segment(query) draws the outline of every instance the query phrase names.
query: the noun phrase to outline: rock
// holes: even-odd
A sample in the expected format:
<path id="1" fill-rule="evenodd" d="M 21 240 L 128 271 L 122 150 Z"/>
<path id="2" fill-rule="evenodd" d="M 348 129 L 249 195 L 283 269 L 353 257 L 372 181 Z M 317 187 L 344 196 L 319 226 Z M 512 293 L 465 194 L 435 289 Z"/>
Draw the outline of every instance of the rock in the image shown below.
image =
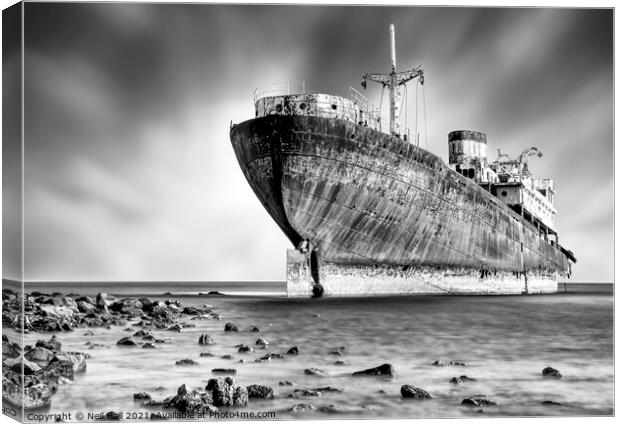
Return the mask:
<path id="1" fill-rule="evenodd" d="M 249 353 L 253 352 L 253 350 L 250 346 L 244 345 L 243 345 L 238 349 L 238 353 Z"/>
<path id="2" fill-rule="evenodd" d="M 152 400 L 151 395 L 145 392 L 140 392 L 138 393 L 134 393 L 133 395 L 133 399 L 136 400 Z"/>
<path id="3" fill-rule="evenodd" d="M 212 373 L 217 374 L 236 374 L 237 370 L 232 368 L 215 368 L 211 370 Z"/>
<path id="4" fill-rule="evenodd" d="M 237 332 L 238 331 L 238 327 L 234 324 L 230 322 L 229 322 L 225 324 L 224 331 L 229 332 L 233 331 Z"/>
<path id="5" fill-rule="evenodd" d="M 246 387 L 247 388 L 248 396 L 249 398 L 272 399 L 274 398 L 273 389 L 270 387 L 259 385 L 251 385 Z"/>
<path id="6" fill-rule="evenodd" d="M 86 302 L 82 301 L 78 301 L 77 304 L 77 308 L 79 312 L 84 313 L 88 313 L 93 312 L 97 310 L 97 307 L 93 304 Z"/>
<path id="7" fill-rule="evenodd" d="M 215 340 L 210 336 L 207 334 L 202 334 L 199 338 L 199 339 L 198 343 L 202 345 L 211 345 L 215 344 Z"/>
<path id="8" fill-rule="evenodd" d="M 166 338 L 164 339 L 155 339 L 154 342 L 157 343 L 171 343 L 171 339 L 170 338 Z"/>
<path id="9" fill-rule="evenodd" d="M 255 362 L 260 363 L 269 361 L 272 359 L 283 359 L 284 357 L 284 355 L 279 353 L 269 353 L 255 360 Z"/>
<path id="10" fill-rule="evenodd" d="M 175 365 L 180 366 L 190 366 L 197 365 L 199 364 L 191 359 L 187 358 L 175 362 Z"/>
<path id="11" fill-rule="evenodd" d="M 29 361 L 28 359 L 17 356 L 19 357 L 5 359 L 3 362 L 3 368 L 12 369 L 15 373 L 22 374 L 22 366 L 23 368 L 23 374 L 27 375 L 31 375 L 41 370 L 41 367 L 37 363 Z"/>
<path id="12" fill-rule="evenodd" d="M 260 332 L 260 329 L 256 326 L 252 326 L 254 327 L 251 327 L 249 331 L 252 332 Z"/>
<path id="13" fill-rule="evenodd" d="M 107 300 L 107 294 L 105 293 L 99 293 L 96 297 L 95 304 L 98 308 L 107 310 L 107 308 L 110 303 L 112 303 Z"/>
<path id="14" fill-rule="evenodd" d="M 334 365 L 336 365 L 340 366 L 345 365 L 345 362 L 340 360 L 337 361 L 336 362 L 335 360 Z"/>
<path id="15" fill-rule="evenodd" d="M 21 355 L 22 350 L 20 345 L 17 343 L 12 342 L 8 341 L 3 341 L 2 348 L 2 357 L 5 358 L 13 358 Z"/>
<path id="16" fill-rule="evenodd" d="M 360 371 L 357 371 L 352 374 L 354 376 L 375 375 L 391 377 L 395 377 L 395 372 L 393 366 L 387 363 L 376 367 Z"/>
<path id="17" fill-rule="evenodd" d="M 213 405 L 218 406 L 245 406 L 248 402 L 248 390 L 244 387 L 235 385 L 234 379 L 230 378 L 224 379 L 220 378 L 214 379 L 210 379 L 205 389 L 212 392 Z"/>
<path id="18" fill-rule="evenodd" d="M 138 300 L 142 305 L 143 312 L 144 311 L 148 311 L 152 310 L 152 306 L 154 302 L 149 298 L 147 297 L 143 297 L 138 299 Z"/>
<path id="19" fill-rule="evenodd" d="M 311 404 L 300 403 L 294 405 L 290 408 L 288 410 L 292 412 L 304 412 L 314 410 L 317 408 L 315 406 Z"/>
<path id="20" fill-rule="evenodd" d="M 315 388 L 311 390 L 317 391 L 322 393 L 325 392 L 336 392 L 340 393 L 344 392 L 344 389 L 341 389 L 336 387 L 330 386 L 325 386 L 327 387 Z"/>
<path id="21" fill-rule="evenodd" d="M 322 370 L 315 368 L 307 368 L 309 369 L 305 369 L 304 372 L 307 375 L 311 375 L 324 377 L 328 375 Z"/>
<path id="22" fill-rule="evenodd" d="M 143 311 L 143 304 L 139 300 L 132 298 L 124 298 L 107 305 L 109 309 L 124 314 L 131 316 L 141 316 Z"/>
<path id="23" fill-rule="evenodd" d="M 559 402 L 547 400 L 544 401 L 540 403 L 543 405 L 558 406 L 562 406 L 563 404 Z"/>
<path id="24" fill-rule="evenodd" d="M 74 373 L 86 372 L 86 359 L 90 357 L 90 355 L 84 353 L 78 352 L 61 352 L 53 357 L 50 361 L 50 365 L 57 361 L 62 362 L 68 362 L 70 363 Z"/>
<path id="25" fill-rule="evenodd" d="M 260 338 L 254 343 L 257 345 L 264 346 L 268 346 L 269 344 L 269 342 L 262 338 Z"/>
<path id="26" fill-rule="evenodd" d="M 479 406 L 497 406 L 497 403 L 480 397 L 475 397 L 477 398 L 469 398 L 463 399 L 461 403 L 462 405 L 478 407 Z"/>
<path id="27" fill-rule="evenodd" d="M 94 332 L 92 330 L 88 330 L 83 333 L 83 336 L 94 336 Z"/>
<path id="28" fill-rule="evenodd" d="M 430 365 L 437 366 L 466 366 L 466 363 L 461 361 L 454 361 L 444 362 L 440 360 L 436 360 Z"/>
<path id="29" fill-rule="evenodd" d="M 117 345 L 128 346 L 137 346 L 137 343 L 130 337 L 124 337 L 117 341 Z"/>
<path id="30" fill-rule="evenodd" d="M 231 360 L 233 359 L 233 356 L 229 354 L 225 355 L 224 355 L 221 357 L 222 359 Z"/>
<path id="31" fill-rule="evenodd" d="M 134 337 L 147 337 L 152 335 L 147 331 L 143 329 L 141 329 L 133 334 Z"/>
<path id="32" fill-rule="evenodd" d="M 449 381 L 451 384 L 458 385 L 460 382 L 461 384 L 461 379 L 458 377 L 454 377 L 449 380 Z"/>
<path id="33" fill-rule="evenodd" d="M 182 328 L 179 324 L 175 324 L 167 328 L 167 331 L 178 332 L 182 332 Z"/>
<path id="34" fill-rule="evenodd" d="M 331 355 L 342 356 L 342 352 L 335 350 L 337 351 L 331 351 L 327 354 Z"/>
<path id="35" fill-rule="evenodd" d="M 294 346 L 287 351 L 287 355 L 297 355 L 299 354 L 299 350 L 298 346 Z"/>
<path id="36" fill-rule="evenodd" d="M 40 365 L 43 364 L 43 366 L 47 365 L 54 356 L 54 352 L 48 349 L 39 346 L 35 346 L 35 347 L 31 349 L 24 354 L 25 358 L 30 361 L 35 362 Z"/>
<path id="37" fill-rule="evenodd" d="M 14 405 L 22 406 L 26 410 L 31 410 L 49 407 L 51 403 L 51 397 L 54 392 L 54 386 L 49 384 L 39 382 L 27 387 L 23 387 L 20 382 L 16 382 L 8 378 L 3 375 L 2 392 L 3 400 L 7 401 Z"/>
<path id="38" fill-rule="evenodd" d="M 403 385 L 401 388 L 401 397 L 409 399 L 415 399 L 419 400 L 424 399 L 431 399 L 433 396 L 426 391 L 420 388 L 414 386 L 408 385 Z"/>
<path id="39" fill-rule="evenodd" d="M 296 398 L 299 397 L 316 397 L 321 396 L 321 392 L 319 392 L 314 390 L 306 389 L 295 389 L 288 397 Z"/>
<path id="40" fill-rule="evenodd" d="M 347 414 L 356 413 L 362 413 L 367 411 L 369 409 L 365 406 L 361 407 L 357 406 L 337 405 L 331 404 L 326 406 L 322 406 L 320 409 L 321 412 L 334 414 L 341 413 Z"/>
<path id="41" fill-rule="evenodd" d="M 207 312 L 207 310 L 203 309 L 193 306 L 188 306 L 183 308 L 181 312 L 184 314 L 189 315 L 201 315 Z"/>
<path id="42" fill-rule="evenodd" d="M 551 367 L 547 367 L 542 370 L 542 376 L 545 378 L 553 378 L 558 379 L 562 378 L 562 374 L 556 369 Z"/>
<path id="43" fill-rule="evenodd" d="M 144 349 L 156 349 L 156 346 L 151 343 L 143 343 L 145 344 L 141 347 Z"/>
<path id="44" fill-rule="evenodd" d="M 213 357 L 214 355 L 212 353 L 208 352 L 201 352 L 199 356 L 202 357 Z"/>
<path id="45" fill-rule="evenodd" d="M 281 386 L 292 386 L 295 384 L 289 381 L 280 381 L 279 384 Z"/>
<path id="46" fill-rule="evenodd" d="M 199 392 L 196 390 L 188 391 L 186 385 L 183 385 L 179 387 L 175 396 L 165 399 L 163 403 L 164 408 L 173 408 L 182 412 L 209 413 L 219 411 L 212 404 L 212 397 L 210 393 L 206 392 Z"/>
<path id="47" fill-rule="evenodd" d="M 37 347 L 41 347 L 45 348 L 54 352 L 60 352 L 62 347 L 61 343 L 57 340 L 55 335 L 53 336 L 52 336 L 50 340 L 46 341 L 42 340 L 38 340 L 35 345 Z"/>

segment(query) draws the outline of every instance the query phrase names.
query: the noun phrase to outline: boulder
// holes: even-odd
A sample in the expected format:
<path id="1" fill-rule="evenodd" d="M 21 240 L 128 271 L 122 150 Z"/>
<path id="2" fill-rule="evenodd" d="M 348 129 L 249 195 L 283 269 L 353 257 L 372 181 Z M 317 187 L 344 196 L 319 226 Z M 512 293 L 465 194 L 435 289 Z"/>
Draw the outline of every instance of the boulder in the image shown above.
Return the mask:
<path id="1" fill-rule="evenodd" d="M 497 403 L 481 397 L 478 397 L 474 398 L 467 398 L 462 400 L 461 404 L 467 406 L 477 407 L 482 406 L 497 406 Z"/>
<path id="2" fill-rule="evenodd" d="M 248 396 L 249 398 L 270 399 L 274 398 L 273 390 L 271 387 L 259 385 L 251 385 L 246 387 L 247 388 Z"/>
<path id="3" fill-rule="evenodd" d="M 22 350 L 20 345 L 18 343 L 7 341 L 3 341 L 2 346 L 2 357 L 5 358 L 13 358 L 21 355 Z"/>
<path id="4" fill-rule="evenodd" d="M 186 412 L 200 413 L 204 414 L 219 411 L 212 404 L 212 398 L 210 393 L 206 392 L 199 392 L 196 390 L 189 391 L 185 385 L 183 385 L 178 388 L 176 395 L 166 399 L 163 402 L 163 408 L 174 408 L 181 412 Z"/>
<path id="5" fill-rule="evenodd" d="M 225 324 L 224 331 L 229 332 L 233 331 L 236 332 L 238 331 L 238 326 L 230 322 L 229 322 Z"/>
<path id="6" fill-rule="evenodd" d="M 181 332 L 183 331 L 181 326 L 177 323 L 167 328 L 167 331 L 177 332 Z"/>
<path id="7" fill-rule="evenodd" d="M 210 379 L 205 389 L 212 392 L 213 405 L 218 406 L 245 406 L 248 402 L 248 390 L 244 387 L 235 385 L 234 379 L 230 376 L 225 379 L 219 378 Z"/>
<path id="8" fill-rule="evenodd" d="M 135 340 L 134 340 L 130 337 L 124 337 L 117 341 L 117 345 L 128 346 L 136 346 L 138 345 Z"/>
<path id="9" fill-rule="evenodd" d="M 315 406 L 311 404 L 300 403 L 294 405 L 290 408 L 288 410 L 292 412 L 304 412 L 314 410 L 317 408 Z"/>
<path id="10" fill-rule="evenodd" d="M 426 391 L 420 388 L 410 385 L 403 385 L 401 388 L 401 395 L 403 398 L 420 400 L 425 399 L 431 399 L 433 396 Z"/>
<path id="11" fill-rule="evenodd" d="M 39 346 L 35 346 L 35 347 L 26 352 L 24 356 L 28 360 L 36 363 L 40 365 L 43 364 L 43 366 L 47 365 L 54 356 L 54 352 L 48 349 Z"/>
<path id="12" fill-rule="evenodd" d="M 553 378 L 558 379 L 562 378 L 562 374 L 556 369 L 551 367 L 547 367 L 542 370 L 542 376 L 545 378 Z"/>
<path id="13" fill-rule="evenodd" d="M 345 362 L 340 360 L 337 361 L 336 362 L 335 360 L 334 365 L 336 365 L 340 366 L 345 365 Z"/>
<path id="14" fill-rule="evenodd" d="M 376 375 L 378 376 L 395 377 L 395 372 L 393 366 L 387 363 L 376 367 L 354 372 L 352 375 L 355 376 Z"/>
<path id="15" fill-rule="evenodd" d="M 287 355 L 297 355 L 299 354 L 299 350 L 298 346 L 294 346 L 287 351 Z"/>
<path id="16" fill-rule="evenodd" d="M 97 307 L 93 304 L 88 302 L 82 301 L 77 301 L 77 307 L 79 312 L 84 313 L 88 313 L 93 312 L 97 310 Z"/>
<path id="17" fill-rule="evenodd" d="M 260 338 L 256 340 L 255 344 L 261 346 L 268 346 L 269 344 L 269 342 L 262 338 Z"/>
<path id="18" fill-rule="evenodd" d="M 330 355 L 341 356 L 343 355 L 341 351 L 336 350 L 334 351 L 330 351 L 328 354 Z"/>
<path id="19" fill-rule="evenodd" d="M 217 374 L 236 374 L 237 370 L 232 368 L 215 368 L 211 370 L 212 373 Z"/>
<path id="20" fill-rule="evenodd" d="M 305 369 L 304 372 L 307 375 L 311 375 L 324 377 L 328 375 L 322 370 L 315 368 L 307 368 L 309 369 Z"/>
<path id="21" fill-rule="evenodd" d="M 253 352 L 253 350 L 250 346 L 244 345 L 243 345 L 238 348 L 238 353 L 249 353 Z"/>
<path id="22" fill-rule="evenodd" d="M 201 352 L 199 356 L 202 357 L 213 357 L 214 355 L 212 353 L 208 352 Z"/>
<path id="23" fill-rule="evenodd" d="M 295 389 L 288 397 L 294 398 L 301 397 L 317 397 L 322 395 L 321 392 L 315 390 L 305 389 Z"/>
<path id="24" fill-rule="evenodd" d="M 198 343 L 202 345 L 211 345 L 215 344 L 215 340 L 210 336 L 207 334 L 202 334 L 199 338 L 199 339 Z"/>
<path id="25" fill-rule="evenodd" d="M 187 358 L 175 362 L 175 365 L 180 366 L 190 366 L 197 365 L 199 364 L 191 359 Z"/>
<path id="26" fill-rule="evenodd" d="M 260 329 L 256 326 L 252 326 L 254 327 L 251 327 L 249 331 L 252 332 L 260 332 Z"/>
<path id="27" fill-rule="evenodd" d="M 103 309 L 107 310 L 108 306 L 111 302 L 107 300 L 107 294 L 105 293 L 99 293 L 96 297 L 95 304 L 99 309 Z"/>
<path id="28" fill-rule="evenodd" d="M 144 343 L 142 347 L 144 349 L 156 349 L 156 345 L 155 347 L 152 343 Z"/>
<path id="29" fill-rule="evenodd" d="M 233 359 L 233 356 L 229 354 L 225 355 L 224 355 L 221 357 L 222 359 L 231 360 Z"/>
<path id="30" fill-rule="evenodd" d="M 286 381 L 280 381 L 279 384 L 281 386 L 292 386 L 295 384 L 289 381 L 285 380 Z"/>
<path id="31" fill-rule="evenodd" d="M 139 330 L 132 335 L 135 337 L 147 337 L 151 335 L 149 332 L 143 329 Z"/>
<path id="32" fill-rule="evenodd" d="M 542 405 L 558 406 L 562 406 L 563 404 L 559 402 L 555 401 L 546 400 L 541 402 Z"/>
<path id="33" fill-rule="evenodd" d="M 19 407 L 23 406 L 24 410 L 31 410 L 49 407 L 51 404 L 51 398 L 54 391 L 54 386 L 50 384 L 39 382 L 23 387 L 20 383 L 18 378 L 16 382 L 3 375 L 2 390 L 2 396 L 5 401 Z"/>
<path id="34" fill-rule="evenodd" d="M 152 399 L 150 394 L 149 394 L 145 392 L 140 392 L 138 393 L 134 393 L 133 395 L 133 399 L 136 400 L 142 400 L 147 401 Z"/>
<path id="35" fill-rule="evenodd" d="M 41 367 L 36 363 L 30 361 L 23 357 L 19 356 L 14 358 L 8 358 L 3 361 L 3 368 L 5 367 L 12 370 L 17 373 L 21 374 L 23 368 L 23 374 L 27 375 L 31 375 L 41 370 Z"/>
<path id="36" fill-rule="evenodd" d="M 55 335 L 50 339 L 46 341 L 42 340 L 38 340 L 35 345 L 37 347 L 42 347 L 52 351 L 55 352 L 61 351 L 62 347 L 61 343 L 57 340 Z"/>

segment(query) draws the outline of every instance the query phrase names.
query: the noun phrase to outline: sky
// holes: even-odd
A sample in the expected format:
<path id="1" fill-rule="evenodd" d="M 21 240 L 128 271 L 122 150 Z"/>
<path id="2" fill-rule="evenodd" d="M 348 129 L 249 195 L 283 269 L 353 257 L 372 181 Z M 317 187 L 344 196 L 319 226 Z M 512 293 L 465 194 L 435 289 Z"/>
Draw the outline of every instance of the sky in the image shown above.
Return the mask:
<path id="1" fill-rule="evenodd" d="M 230 124 L 253 118 L 253 91 L 276 82 L 305 80 L 307 91 L 345 95 L 350 85 L 359 89 L 363 72 L 389 72 L 389 23 L 396 24 L 397 67 L 424 66 L 427 127 L 421 146 L 447 160 L 447 133 L 458 128 L 482 131 L 488 135 L 489 160 L 495 159 L 497 148 L 515 157 L 527 147 L 536 146 L 543 152 L 543 159 L 532 159 L 529 166 L 535 175 L 556 180 L 556 223 L 561 243 L 578 256 L 572 281 L 612 282 L 613 278 L 613 18 L 611 10 L 520 8 L 456 8 L 121 4 L 89 4 L 27 3 L 25 14 L 25 196 L 24 235 L 25 279 L 74 281 L 133 280 L 284 281 L 287 249 L 292 247 L 246 183 L 228 139 Z M 4 277 L 15 275 L 16 263 L 4 254 Z M 414 119 L 414 95 L 408 95 L 409 127 Z M 366 94 L 378 103 L 380 90 L 370 86 Z"/>

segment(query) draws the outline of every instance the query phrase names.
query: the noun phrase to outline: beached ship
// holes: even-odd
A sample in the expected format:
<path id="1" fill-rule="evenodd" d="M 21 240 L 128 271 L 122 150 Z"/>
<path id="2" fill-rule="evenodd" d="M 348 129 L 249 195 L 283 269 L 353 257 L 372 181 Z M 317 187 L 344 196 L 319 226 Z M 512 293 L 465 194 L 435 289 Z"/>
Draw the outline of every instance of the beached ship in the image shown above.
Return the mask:
<path id="1" fill-rule="evenodd" d="M 377 82 L 389 91 L 390 113 L 389 126 L 381 117 L 380 108 L 376 110 L 359 91 L 350 88 L 350 98 L 324 94 L 306 94 L 304 86 L 296 90 L 289 85 L 284 92 L 254 93 L 255 118 L 231 126 L 230 135 L 234 150 L 244 175 L 262 204 L 296 248 L 287 251 L 287 288 L 289 296 L 344 296 L 396 294 L 511 294 L 556 292 L 558 280 L 570 277 L 574 255 L 559 244 L 554 218 L 556 211 L 553 205 L 555 188 L 553 180 L 534 178 L 527 168 L 527 159 L 541 154 L 535 147 L 527 148 L 518 158 L 512 159 L 500 153 L 496 161 L 487 160 L 487 135 L 476 131 L 461 130 L 448 133 L 449 164 L 420 146 L 400 125 L 400 105 L 403 86 L 411 80 L 423 85 L 423 70 L 418 66 L 402 72 L 396 70 L 394 27 L 390 26 L 391 52 L 391 72 L 386 74 L 364 74 L 362 86 L 368 81 Z"/>

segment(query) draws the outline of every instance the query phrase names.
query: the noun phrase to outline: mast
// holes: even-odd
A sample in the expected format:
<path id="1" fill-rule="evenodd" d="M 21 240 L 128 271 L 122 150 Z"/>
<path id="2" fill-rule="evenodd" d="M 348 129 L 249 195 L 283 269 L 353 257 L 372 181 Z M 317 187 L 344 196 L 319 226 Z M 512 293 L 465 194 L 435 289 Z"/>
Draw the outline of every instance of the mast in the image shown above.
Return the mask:
<path id="1" fill-rule="evenodd" d="M 366 81 L 368 80 L 382 84 L 383 88 L 388 87 L 390 100 L 390 134 L 400 137 L 401 132 L 400 121 L 401 86 L 418 77 L 422 85 L 424 81 L 422 66 L 415 67 L 401 72 L 396 71 L 395 31 L 394 24 L 390 24 L 389 30 L 390 34 L 391 69 L 389 74 L 373 73 L 367 73 L 363 75 L 362 87 L 366 88 Z"/>

